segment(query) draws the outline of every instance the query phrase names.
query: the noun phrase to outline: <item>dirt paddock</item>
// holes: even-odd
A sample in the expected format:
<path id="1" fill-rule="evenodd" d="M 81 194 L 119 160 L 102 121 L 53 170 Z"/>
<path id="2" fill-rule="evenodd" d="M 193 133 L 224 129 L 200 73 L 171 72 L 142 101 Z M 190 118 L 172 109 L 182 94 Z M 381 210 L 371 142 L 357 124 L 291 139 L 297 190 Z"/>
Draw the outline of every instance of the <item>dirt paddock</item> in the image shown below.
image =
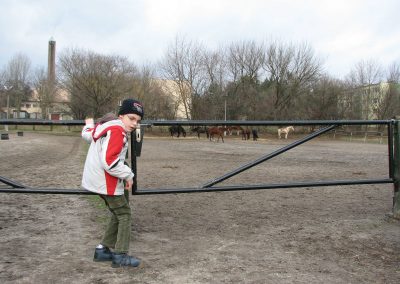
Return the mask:
<path id="1" fill-rule="evenodd" d="M 131 253 L 143 260 L 143 267 L 136 269 L 112 269 L 109 263 L 94 263 L 92 259 L 94 248 L 99 241 L 106 221 L 107 213 L 95 196 L 39 194 L 12 194 L 0 193 L 0 283 L 400 283 L 400 222 L 388 217 L 392 209 L 393 188 L 391 184 L 366 185 L 205 193 L 130 196 L 133 214 Z M 140 189 L 183 187 L 197 187 L 214 178 L 286 145 L 291 140 L 244 141 L 227 137 L 224 144 L 191 137 L 181 139 L 146 137 L 143 145 L 142 156 L 138 158 L 138 181 Z M 311 141 L 226 181 L 220 185 L 252 184 L 345 179 L 387 178 L 388 169 L 387 146 L 382 144 L 348 142 L 321 139 Z M 0 140 L 0 175 L 34 187 L 79 188 L 82 170 L 87 148 L 79 137 L 50 135 L 25 132 L 23 138 L 11 133 L 10 140 Z"/>

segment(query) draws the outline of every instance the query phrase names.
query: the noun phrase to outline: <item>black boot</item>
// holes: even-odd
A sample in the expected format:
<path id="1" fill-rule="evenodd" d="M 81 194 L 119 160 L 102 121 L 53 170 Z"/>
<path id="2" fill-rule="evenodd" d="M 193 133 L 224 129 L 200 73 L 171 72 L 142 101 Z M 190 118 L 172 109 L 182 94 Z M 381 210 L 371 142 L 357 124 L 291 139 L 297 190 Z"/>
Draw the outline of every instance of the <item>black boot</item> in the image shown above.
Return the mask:
<path id="1" fill-rule="evenodd" d="M 108 247 L 104 247 L 102 248 L 97 248 L 95 249 L 94 258 L 93 260 L 96 262 L 109 261 L 113 260 L 112 259 L 113 254 Z"/>
<path id="2" fill-rule="evenodd" d="M 112 260 L 112 264 L 111 266 L 115 268 L 118 267 L 137 267 L 141 264 L 140 260 L 135 258 L 135 257 L 127 255 L 126 253 L 119 253 L 121 254 L 114 253 L 113 256 Z"/>

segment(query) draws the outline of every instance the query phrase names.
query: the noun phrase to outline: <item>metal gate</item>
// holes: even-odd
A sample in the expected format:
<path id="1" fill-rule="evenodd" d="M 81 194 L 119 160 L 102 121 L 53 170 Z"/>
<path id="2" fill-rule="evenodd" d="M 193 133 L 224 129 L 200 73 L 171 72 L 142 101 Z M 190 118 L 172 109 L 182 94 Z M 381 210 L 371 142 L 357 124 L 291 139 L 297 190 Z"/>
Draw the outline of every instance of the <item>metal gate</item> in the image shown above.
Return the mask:
<path id="1" fill-rule="evenodd" d="M 394 211 L 400 213 L 399 178 L 399 163 L 400 159 L 399 142 L 399 120 L 333 120 L 329 121 L 325 120 L 303 121 L 221 121 L 217 120 L 213 121 L 208 120 L 204 121 L 199 120 L 185 121 L 149 121 L 142 121 L 142 128 L 137 133 L 143 134 L 143 126 L 171 126 L 175 125 L 188 126 L 283 126 L 291 125 L 294 126 L 319 126 L 318 130 L 292 143 L 241 166 L 221 176 L 205 182 L 201 186 L 193 188 L 170 188 L 148 189 L 138 189 L 137 164 L 137 158 L 140 154 L 141 144 L 143 140 L 143 135 L 137 135 L 133 132 L 131 136 L 131 163 L 135 178 L 132 194 L 136 195 L 190 193 L 222 191 L 253 190 L 285 188 L 312 187 L 334 186 L 390 183 L 394 184 Z M 316 181 L 272 184 L 247 185 L 227 186 L 214 186 L 221 182 L 296 147 L 332 130 L 343 125 L 383 125 L 386 129 L 387 133 L 388 157 L 388 178 L 374 179 L 344 180 Z M 0 192 L 9 193 L 31 193 L 54 194 L 95 194 L 88 191 L 80 189 L 40 188 L 35 188 L 23 185 L 16 181 L 3 177 L 0 172 L 0 181 L 12 188 L 0 188 Z M 57 121 L 42 120 L 0 119 L 0 125 L 62 125 L 69 126 L 84 125 L 84 121 L 79 120 Z"/>

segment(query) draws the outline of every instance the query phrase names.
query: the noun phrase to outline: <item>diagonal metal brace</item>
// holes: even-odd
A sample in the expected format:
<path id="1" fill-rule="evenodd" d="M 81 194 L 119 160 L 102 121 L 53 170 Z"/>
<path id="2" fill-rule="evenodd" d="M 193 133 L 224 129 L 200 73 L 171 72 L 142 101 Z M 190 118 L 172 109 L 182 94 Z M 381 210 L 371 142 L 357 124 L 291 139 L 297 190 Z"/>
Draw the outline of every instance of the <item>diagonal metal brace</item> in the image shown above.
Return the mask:
<path id="1" fill-rule="evenodd" d="M 0 182 L 1 182 L 8 185 L 12 186 L 14 188 L 26 188 L 26 186 L 22 185 L 23 184 L 17 182 L 4 177 L 0 176 Z"/>
<path id="2" fill-rule="evenodd" d="M 332 125 L 321 129 L 305 137 L 292 143 L 277 150 L 271 153 L 261 157 L 254 161 L 244 165 L 222 176 L 208 182 L 203 185 L 202 188 L 207 188 L 212 186 L 225 180 L 246 170 L 261 163 L 274 157 L 289 150 L 310 140 L 337 127 L 337 125 Z"/>

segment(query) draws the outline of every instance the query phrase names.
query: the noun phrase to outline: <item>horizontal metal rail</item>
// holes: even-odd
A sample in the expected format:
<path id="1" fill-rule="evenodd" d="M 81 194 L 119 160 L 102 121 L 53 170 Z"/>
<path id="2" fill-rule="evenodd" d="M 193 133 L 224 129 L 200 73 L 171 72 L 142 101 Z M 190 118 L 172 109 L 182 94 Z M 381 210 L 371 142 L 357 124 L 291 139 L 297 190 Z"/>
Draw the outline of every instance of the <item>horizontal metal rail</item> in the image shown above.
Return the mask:
<path id="1" fill-rule="evenodd" d="M 229 191 L 252 190 L 275 189 L 311 187 L 334 186 L 352 185 L 375 184 L 381 184 L 394 183 L 393 179 L 365 179 L 363 180 L 343 180 L 327 181 L 305 182 L 286 183 L 278 184 L 268 184 L 248 185 L 224 186 L 205 188 L 177 188 L 155 189 L 138 190 L 132 194 L 136 195 L 166 194 L 189 193 L 211 192 L 222 191 Z M 95 195 L 95 193 L 80 189 L 70 189 L 48 188 L 0 188 L 0 192 L 9 193 L 25 193 L 48 194 L 72 194 Z"/>
<path id="2" fill-rule="evenodd" d="M 164 194 L 183 193 L 215 192 L 216 191 L 228 191 L 251 190 L 276 189 L 291 188 L 311 187 L 334 186 L 353 185 L 374 184 L 378 184 L 393 183 L 393 179 L 367 179 L 363 180 L 343 180 L 327 181 L 305 182 L 286 183 L 280 184 L 272 184 L 250 185 L 224 186 L 203 188 L 193 188 L 159 189 L 138 190 L 133 194 L 135 195 Z"/>
<path id="3" fill-rule="evenodd" d="M 17 193 L 38 194 L 72 194 L 91 195 L 95 195 L 97 194 L 83 189 L 75 189 L 55 188 L 36 188 L 26 187 L 24 188 L 0 188 L 0 192 L 7 193 Z"/>
<path id="4" fill-rule="evenodd" d="M 151 126 L 169 126 L 173 125 L 192 126 L 205 125 L 209 126 L 226 125 L 256 126 L 278 126 L 293 125 L 293 126 L 322 125 L 385 125 L 393 122 L 395 120 L 298 120 L 294 121 L 290 120 L 282 121 L 255 121 L 233 120 L 224 121 L 218 120 L 184 120 L 180 121 L 174 120 L 143 120 L 141 124 Z M 84 120 L 53 120 L 31 119 L 0 119 L 0 125 L 63 125 L 68 126 L 81 125 L 85 124 Z"/>

